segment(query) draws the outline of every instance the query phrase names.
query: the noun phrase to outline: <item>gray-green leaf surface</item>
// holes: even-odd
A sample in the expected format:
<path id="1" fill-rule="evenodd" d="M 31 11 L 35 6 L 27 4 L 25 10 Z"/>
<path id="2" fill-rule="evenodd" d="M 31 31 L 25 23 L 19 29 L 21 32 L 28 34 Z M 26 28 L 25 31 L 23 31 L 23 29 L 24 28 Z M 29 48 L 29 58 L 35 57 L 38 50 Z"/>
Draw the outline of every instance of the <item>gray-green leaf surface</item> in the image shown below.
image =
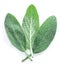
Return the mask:
<path id="1" fill-rule="evenodd" d="M 22 29 L 16 18 L 12 15 L 8 13 L 5 19 L 5 23 L 4 23 L 7 34 L 11 42 L 15 47 L 24 52 L 26 49 L 26 42 L 24 34 Z"/>
<path id="2" fill-rule="evenodd" d="M 32 47 L 35 36 L 35 34 L 39 27 L 39 19 L 38 14 L 35 7 L 33 6 L 35 5 L 30 5 L 27 10 L 25 16 L 24 15 L 22 26 L 25 34 L 26 40 L 27 41 L 26 46 L 28 49 Z"/>
<path id="3" fill-rule="evenodd" d="M 39 53 L 45 50 L 49 45 L 53 39 L 55 34 L 57 25 L 56 18 L 55 16 L 52 16 L 48 18 L 42 25 L 39 29 L 36 37 L 34 41 L 33 49 L 33 53 Z"/>
<path id="4" fill-rule="evenodd" d="M 13 15 L 8 13 L 6 16 L 5 21 L 4 23 L 7 34 L 12 44 L 18 49 L 26 54 L 28 56 L 26 58 L 22 60 L 23 62 L 29 58 L 32 62 L 32 60 L 31 58 L 33 57 L 33 52 L 34 54 L 39 53 L 43 51 L 49 46 L 55 35 L 57 26 L 57 21 L 55 16 L 50 16 L 39 28 L 39 17 L 36 9 L 34 5 L 31 4 L 27 9 L 26 13 L 23 19 L 22 28 L 20 25 L 17 20 Z M 29 55 L 28 52 L 26 50 L 28 49 L 29 51 Z"/>

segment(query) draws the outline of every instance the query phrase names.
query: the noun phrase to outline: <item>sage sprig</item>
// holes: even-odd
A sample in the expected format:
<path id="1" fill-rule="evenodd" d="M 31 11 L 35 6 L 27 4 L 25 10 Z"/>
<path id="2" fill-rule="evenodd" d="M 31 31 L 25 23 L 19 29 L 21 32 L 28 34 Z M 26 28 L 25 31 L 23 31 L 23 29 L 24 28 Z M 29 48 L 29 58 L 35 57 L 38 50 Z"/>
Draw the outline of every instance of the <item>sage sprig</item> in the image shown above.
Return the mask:
<path id="1" fill-rule="evenodd" d="M 48 48 L 48 47 L 53 39 L 55 35 L 57 26 L 57 21 L 55 16 L 52 16 L 48 17 L 48 18 L 40 27 L 39 24 L 39 17 L 36 9 L 34 5 L 30 5 L 27 10 L 25 16 L 24 15 L 22 26 L 20 25 L 18 21 L 12 14 L 8 13 L 6 16 L 4 24 L 5 25 L 5 29 L 7 33 L 8 37 L 10 40 L 12 44 L 13 45 L 18 49 L 26 54 L 28 56 L 26 58 L 21 61 L 24 61 L 29 58 L 32 62 L 31 56 L 32 58 L 34 54 L 39 53 L 43 51 L 47 48 Z M 27 53 L 26 50 L 29 50 L 30 52 L 30 54 Z"/>
<path id="2" fill-rule="evenodd" d="M 39 19 L 38 14 L 36 8 L 32 5 L 30 6 L 29 6 L 23 19 L 22 27 L 25 34 L 26 40 L 26 48 L 31 50 L 30 51 L 30 52 L 33 57 L 33 52 L 32 47 L 34 43 L 35 36 L 36 32 L 39 28 Z"/>

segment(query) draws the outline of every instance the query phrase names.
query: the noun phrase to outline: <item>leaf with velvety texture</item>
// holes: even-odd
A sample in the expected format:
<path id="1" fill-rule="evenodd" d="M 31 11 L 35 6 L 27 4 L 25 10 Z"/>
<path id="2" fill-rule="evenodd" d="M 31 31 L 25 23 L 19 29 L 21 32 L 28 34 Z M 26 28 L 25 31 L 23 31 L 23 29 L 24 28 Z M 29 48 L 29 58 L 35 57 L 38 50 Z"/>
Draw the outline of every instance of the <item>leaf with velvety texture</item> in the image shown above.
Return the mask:
<path id="1" fill-rule="evenodd" d="M 31 49 L 33 44 L 36 32 L 38 30 L 39 26 L 39 19 L 37 11 L 34 5 L 30 5 L 27 10 L 25 16 L 24 16 L 22 25 L 25 35 L 27 43 L 26 42 L 26 46 L 29 50 L 29 47 Z"/>
<path id="2" fill-rule="evenodd" d="M 56 17 L 54 16 L 52 16 L 48 18 L 42 25 L 39 29 L 36 37 L 34 42 L 33 49 L 33 53 L 39 53 L 45 50 L 50 44 L 53 39 L 56 32 L 57 22 L 56 21 Z"/>
<path id="3" fill-rule="evenodd" d="M 7 34 L 11 42 L 15 47 L 24 52 L 26 49 L 26 42 L 24 34 L 22 29 L 16 18 L 12 15 L 8 13 L 5 19 L 5 23 L 4 23 Z"/>

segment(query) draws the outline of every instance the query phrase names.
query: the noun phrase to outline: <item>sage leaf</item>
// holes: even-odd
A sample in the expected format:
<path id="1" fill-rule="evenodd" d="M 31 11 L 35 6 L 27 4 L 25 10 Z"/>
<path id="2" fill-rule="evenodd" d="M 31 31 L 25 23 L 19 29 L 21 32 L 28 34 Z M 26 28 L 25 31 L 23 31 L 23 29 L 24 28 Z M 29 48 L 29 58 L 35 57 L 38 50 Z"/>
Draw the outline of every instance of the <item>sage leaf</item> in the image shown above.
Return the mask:
<path id="1" fill-rule="evenodd" d="M 57 21 L 55 16 L 50 16 L 39 28 L 39 17 L 36 9 L 34 5 L 31 4 L 27 9 L 26 13 L 23 19 L 22 28 L 16 18 L 11 14 L 9 13 L 7 14 L 5 20 L 4 24 L 6 32 L 8 36 L 8 37 L 10 40 L 13 46 L 14 46 L 18 49 L 26 54 L 26 57 L 21 61 L 23 62 L 28 59 L 30 59 L 32 62 L 32 59 L 31 59 L 33 56 L 33 54 L 39 53 L 43 51 L 48 48 L 48 47 L 52 41 L 55 35 L 57 26 Z"/>
<path id="2" fill-rule="evenodd" d="M 56 30 L 57 25 L 56 21 L 56 17 L 54 16 L 52 16 L 48 18 L 42 25 L 39 29 L 35 39 L 34 42 L 33 49 L 33 53 L 39 53 L 45 50 L 50 44 L 54 37 Z"/>
<path id="3" fill-rule="evenodd" d="M 26 50 L 26 42 L 24 34 L 22 29 L 16 18 L 11 14 L 8 13 L 5 19 L 5 23 L 4 23 L 7 34 L 12 44 L 18 49 L 23 52 Z"/>
<path id="4" fill-rule="evenodd" d="M 39 19 L 37 11 L 34 5 L 30 5 L 27 10 L 25 15 L 23 19 L 22 27 L 26 38 L 26 43 L 27 41 L 26 46 L 26 48 L 30 49 L 30 50 L 32 54 L 32 47 L 34 40 L 36 31 L 38 30 L 39 26 Z"/>

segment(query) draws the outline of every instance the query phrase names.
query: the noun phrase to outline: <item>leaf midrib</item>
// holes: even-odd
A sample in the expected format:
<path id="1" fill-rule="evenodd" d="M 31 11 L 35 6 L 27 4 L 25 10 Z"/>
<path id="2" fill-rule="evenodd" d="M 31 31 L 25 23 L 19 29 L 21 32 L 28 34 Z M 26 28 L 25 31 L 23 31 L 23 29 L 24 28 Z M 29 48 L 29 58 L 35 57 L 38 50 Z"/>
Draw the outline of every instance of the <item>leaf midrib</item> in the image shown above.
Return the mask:
<path id="1" fill-rule="evenodd" d="M 31 33 L 32 35 L 31 29 L 32 31 L 32 16 L 31 18 L 30 29 L 30 51 L 32 55 L 32 44 L 31 40 L 32 36 Z"/>

